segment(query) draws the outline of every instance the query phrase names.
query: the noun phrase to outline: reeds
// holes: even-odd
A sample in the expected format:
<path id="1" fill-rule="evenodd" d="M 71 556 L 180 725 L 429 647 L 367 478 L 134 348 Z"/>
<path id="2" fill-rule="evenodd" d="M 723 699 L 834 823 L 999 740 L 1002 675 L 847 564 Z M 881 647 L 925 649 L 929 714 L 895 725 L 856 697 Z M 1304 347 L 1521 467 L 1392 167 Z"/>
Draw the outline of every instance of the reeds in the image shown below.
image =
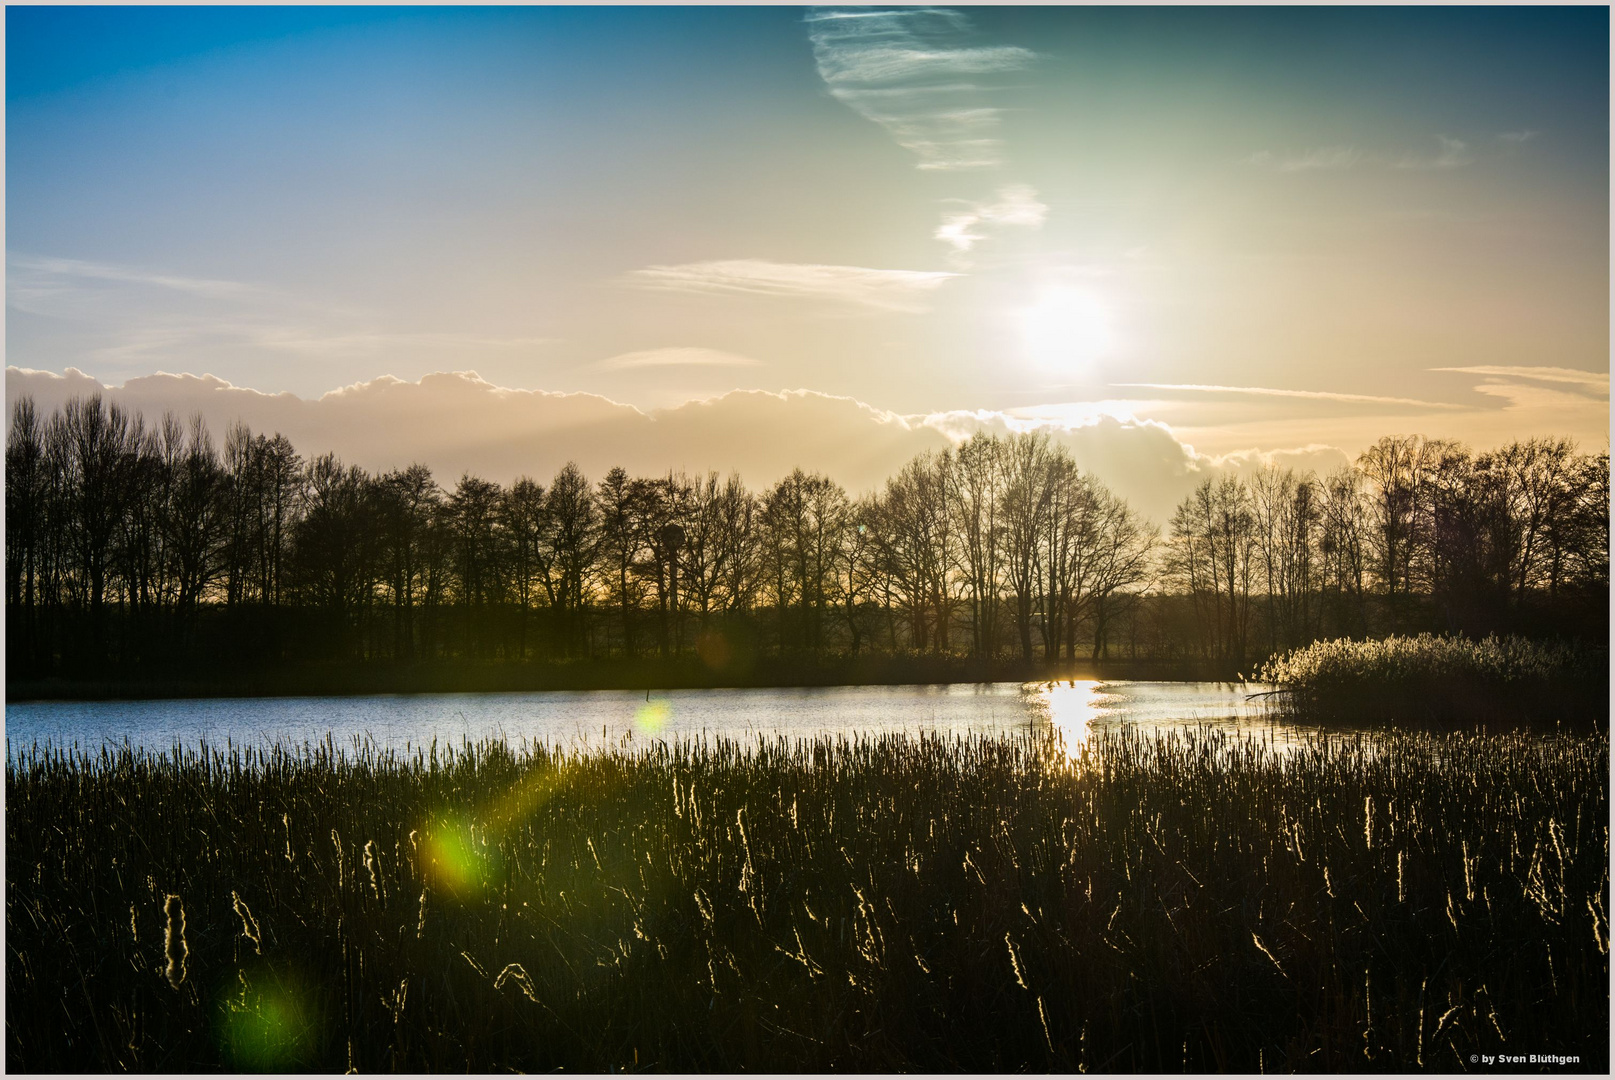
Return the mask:
<path id="1" fill-rule="evenodd" d="M 1473 1052 L 1574 1053 L 1588 1072 L 1608 1069 L 1608 740 L 1603 736 L 1403 735 L 1317 742 L 1289 755 L 1210 732 L 1149 740 L 1100 734 L 1070 761 L 1049 740 L 922 737 L 687 745 L 579 756 L 494 743 L 405 755 L 325 746 L 174 753 L 20 751 L 7 764 L 7 1067 L 23 1071 L 270 1069 L 301 1070 L 1056 1071 L 1462 1070 Z M 184 980 L 171 986 L 172 949 L 148 933 L 172 896 L 183 896 Z"/>
<path id="2" fill-rule="evenodd" d="M 1267 660 L 1255 677 L 1281 687 L 1278 706 L 1296 718 L 1338 721 L 1556 721 L 1595 722 L 1608 728 L 1608 657 L 1580 644 L 1537 642 L 1514 636 L 1474 639 L 1426 634 L 1365 640 L 1335 639 L 1317 642 Z"/>

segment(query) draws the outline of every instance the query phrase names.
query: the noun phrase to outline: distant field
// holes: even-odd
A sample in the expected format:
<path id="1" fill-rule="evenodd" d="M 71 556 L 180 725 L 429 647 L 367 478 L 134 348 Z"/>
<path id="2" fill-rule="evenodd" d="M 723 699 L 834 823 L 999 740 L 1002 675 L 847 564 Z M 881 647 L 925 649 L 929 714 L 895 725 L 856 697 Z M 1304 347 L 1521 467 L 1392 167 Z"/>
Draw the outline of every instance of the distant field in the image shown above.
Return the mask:
<path id="1" fill-rule="evenodd" d="M 515 756 L 501 743 L 413 759 L 332 755 L 18 757 L 7 766 L 7 1068 L 14 1071 L 373 1070 L 981 1071 L 1468 1071 L 1472 1054 L 1574 1054 L 1573 1072 L 1609 1069 L 1608 736 L 1453 735 L 1323 743 L 1287 758 L 1215 736 L 1147 741 L 1101 735 L 1073 762 L 1048 742 L 906 738 L 787 746 L 726 744 L 579 757 Z"/>

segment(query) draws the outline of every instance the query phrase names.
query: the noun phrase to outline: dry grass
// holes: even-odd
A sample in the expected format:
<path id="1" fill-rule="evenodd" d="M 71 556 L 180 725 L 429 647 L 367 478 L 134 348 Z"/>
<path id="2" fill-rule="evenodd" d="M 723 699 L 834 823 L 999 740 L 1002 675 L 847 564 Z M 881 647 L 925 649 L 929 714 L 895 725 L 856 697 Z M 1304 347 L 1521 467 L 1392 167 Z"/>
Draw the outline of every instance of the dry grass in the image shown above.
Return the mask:
<path id="1" fill-rule="evenodd" d="M 1289 757 L 1210 734 L 1148 741 L 1102 735 L 1073 763 L 1045 742 L 920 738 L 708 746 L 570 757 L 490 745 L 409 757 L 318 747 L 295 752 L 16 754 L 7 771 L 7 1065 L 10 1070 L 685 1070 L 1461 1071 L 1472 1053 L 1579 1053 L 1585 1072 L 1608 1069 L 1608 742 L 1604 736 L 1391 736 L 1380 742 L 1322 743 Z"/>
<path id="2" fill-rule="evenodd" d="M 1295 718 L 1331 721 L 1495 721 L 1573 721 L 1608 726 L 1608 656 L 1580 644 L 1532 641 L 1514 636 L 1477 640 L 1427 634 L 1366 640 L 1336 639 L 1316 642 L 1271 659 L 1262 666 L 1255 678 L 1284 688 L 1279 705 Z"/>

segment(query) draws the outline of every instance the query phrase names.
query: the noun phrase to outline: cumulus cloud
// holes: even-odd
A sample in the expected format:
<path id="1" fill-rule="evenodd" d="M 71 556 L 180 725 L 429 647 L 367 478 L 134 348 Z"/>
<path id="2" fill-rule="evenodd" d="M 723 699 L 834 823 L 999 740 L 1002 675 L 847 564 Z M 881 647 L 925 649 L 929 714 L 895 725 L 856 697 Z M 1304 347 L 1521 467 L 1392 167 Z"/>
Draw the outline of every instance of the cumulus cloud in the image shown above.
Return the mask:
<path id="1" fill-rule="evenodd" d="M 761 366 L 761 361 L 748 357 L 713 349 L 697 347 L 669 347 L 657 349 L 629 352 L 600 361 L 597 367 L 614 370 L 682 366 Z"/>
<path id="2" fill-rule="evenodd" d="M 897 270 L 838 265 L 780 263 L 752 259 L 740 259 L 653 266 L 631 272 L 629 282 L 648 288 L 693 293 L 821 300 L 885 310 L 915 313 L 927 310 L 926 296 L 958 274 L 948 272 Z"/>
<path id="3" fill-rule="evenodd" d="M 20 396 L 31 396 L 47 414 L 73 398 L 95 393 L 155 420 L 168 410 L 182 417 L 200 413 L 218 437 L 238 419 L 256 432 L 283 432 L 306 457 L 332 451 L 344 460 L 378 472 L 422 461 L 449 487 L 465 472 L 506 483 L 523 474 L 545 479 L 570 459 L 595 478 L 617 464 L 643 476 L 664 473 L 669 469 L 737 471 L 754 487 L 770 484 L 796 467 L 825 472 L 854 492 L 876 489 L 917 453 L 947 447 L 981 430 L 1003 434 L 1043 426 L 1088 470 L 1159 522 L 1214 462 L 1185 447 L 1162 423 L 1100 415 L 1076 422 L 1019 418 L 992 411 L 901 415 L 850 398 L 809 391 L 738 391 L 665 409 L 644 411 L 591 394 L 532 391 L 499 387 L 470 372 L 440 372 L 412 382 L 387 376 L 346 386 L 315 399 L 257 392 L 211 376 L 156 374 L 110 387 L 74 368 L 61 374 L 11 367 L 6 372 L 7 411 Z"/>
<path id="4" fill-rule="evenodd" d="M 1218 455 L 1213 459 L 1217 468 L 1246 478 L 1268 466 L 1290 469 L 1302 475 L 1310 472 L 1321 478 L 1350 463 L 1352 459 L 1338 447 L 1315 443 L 1301 447 L 1273 450 L 1249 449 Z"/>
<path id="5" fill-rule="evenodd" d="M 999 188 L 993 201 L 984 203 L 963 202 L 963 207 L 946 212 L 934 235 L 935 239 L 948 243 L 958 252 L 968 252 L 977 243 L 986 238 L 985 229 L 1002 226 L 1039 228 L 1047 218 L 1048 207 L 1038 199 L 1036 190 L 1029 185 L 1013 184 Z"/>
<path id="6" fill-rule="evenodd" d="M 921 170 L 959 170 L 989 168 L 1001 163 L 1001 144 L 992 136 L 1003 110 L 986 104 L 997 76 L 1027 67 L 1036 55 L 1023 47 L 971 45 L 971 24 L 960 12 L 933 8 L 881 9 L 814 9 L 806 16 L 818 71 L 832 95 L 866 119 L 884 128 L 898 144 L 916 155 Z"/>

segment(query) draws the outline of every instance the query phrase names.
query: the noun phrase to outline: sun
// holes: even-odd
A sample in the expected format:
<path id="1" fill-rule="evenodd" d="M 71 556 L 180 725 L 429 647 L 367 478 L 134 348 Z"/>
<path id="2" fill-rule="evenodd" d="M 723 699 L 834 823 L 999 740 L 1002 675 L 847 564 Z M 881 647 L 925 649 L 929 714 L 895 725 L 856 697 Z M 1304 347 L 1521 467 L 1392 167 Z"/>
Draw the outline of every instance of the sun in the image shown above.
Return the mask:
<path id="1" fill-rule="evenodd" d="M 1069 375 L 1084 374 L 1112 348 L 1113 340 L 1110 313 L 1102 298 L 1081 287 L 1061 285 L 1043 289 L 1031 305 L 1018 310 L 1014 315 L 1028 360 L 1044 370 Z"/>

